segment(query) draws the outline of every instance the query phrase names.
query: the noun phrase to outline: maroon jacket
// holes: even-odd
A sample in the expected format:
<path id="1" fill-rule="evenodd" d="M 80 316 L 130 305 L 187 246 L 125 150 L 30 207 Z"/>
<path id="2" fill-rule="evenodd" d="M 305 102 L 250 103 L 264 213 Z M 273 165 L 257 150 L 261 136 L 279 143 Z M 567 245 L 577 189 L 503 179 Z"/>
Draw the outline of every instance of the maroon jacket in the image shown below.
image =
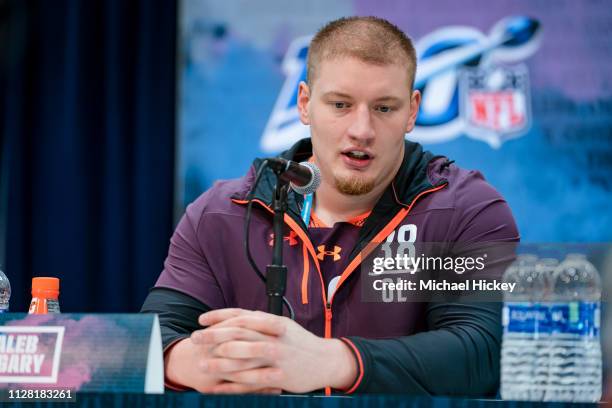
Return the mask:
<path id="1" fill-rule="evenodd" d="M 365 244 L 383 242 L 389 234 L 407 224 L 416 234 L 416 242 L 462 243 L 515 242 L 520 238 L 508 204 L 483 178 L 479 172 L 462 170 L 446 159 L 423 151 L 420 145 L 406 141 L 405 156 L 400 170 L 361 228 L 358 241 L 349 255 L 349 262 L 332 298 L 328 300 L 315 250 L 309 238 L 309 231 L 299 216 L 303 196 L 290 192 L 289 209 L 285 219 L 288 232 L 293 238 L 284 242 L 284 261 L 288 268 L 286 297 L 292 305 L 297 323 L 319 336 L 343 338 L 355 354 L 360 370 L 351 392 L 401 392 L 454 395 L 481 395 L 495 393 L 498 379 L 500 337 L 499 304 L 459 302 L 421 302 L 367 303 L 362 301 L 360 267 Z M 188 207 L 172 238 L 168 256 L 156 286 L 185 295 L 203 310 L 231 307 L 265 311 L 267 307 L 265 287 L 247 262 L 244 249 L 244 220 L 248 193 L 261 160 L 256 160 L 248 173 L 239 179 L 218 182 Z M 271 259 L 272 213 L 270 209 L 275 178 L 271 171 L 266 171 L 256 190 L 250 237 L 251 253 L 262 272 Z M 182 327 L 176 315 L 164 333 L 165 345 L 197 328 L 187 321 Z M 297 161 L 307 160 L 312 154 L 310 139 L 299 142 L 282 156 Z M 157 302 L 154 288 L 143 310 L 158 312 L 164 325 L 163 313 L 173 313 L 172 309 Z"/>

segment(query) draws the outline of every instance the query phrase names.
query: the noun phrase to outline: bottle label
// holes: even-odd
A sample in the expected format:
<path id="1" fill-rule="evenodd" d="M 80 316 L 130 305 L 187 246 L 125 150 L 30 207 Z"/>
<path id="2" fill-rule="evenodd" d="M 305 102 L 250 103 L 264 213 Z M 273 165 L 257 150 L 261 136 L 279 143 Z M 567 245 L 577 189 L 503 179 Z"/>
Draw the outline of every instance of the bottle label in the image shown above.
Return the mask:
<path id="1" fill-rule="evenodd" d="M 567 303 L 556 303 L 551 306 L 552 328 L 553 333 L 564 334 L 569 334 L 592 337 L 599 337 L 600 325 L 600 302 L 569 302 Z"/>
<path id="2" fill-rule="evenodd" d="M 549 305 L 536 303 L 522 302 L 507 302 L 504 307 L 502 317 L 502 322 L 506 333 L 524 333 L 531 334 L 540 333 L 544 334 L 550 333 L 552 329 L 551 320 L 551 310 Z"/>
<path id="3" fill-rule="evenodd" d="M 31 302 L 28 314 L 46 314 L 48 313 L 47 306 L 47 299 L 43 298 L 39 298 L 35 297 L 36 298 L 32 298 L 32 302 Z"/>

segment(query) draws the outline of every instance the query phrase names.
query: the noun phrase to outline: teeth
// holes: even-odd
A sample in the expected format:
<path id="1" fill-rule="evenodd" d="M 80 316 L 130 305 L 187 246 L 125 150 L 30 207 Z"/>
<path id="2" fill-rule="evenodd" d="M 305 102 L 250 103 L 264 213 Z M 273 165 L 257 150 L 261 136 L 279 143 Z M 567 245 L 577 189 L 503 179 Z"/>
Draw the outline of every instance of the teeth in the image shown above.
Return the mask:
<path id="1" fill-rule="evenodd" d="M 363 152 L 357 151 L 350 151 L 349 153 L 353 156 L 357 158 L 363 158 L 367 156 L 368 155 Z"/>

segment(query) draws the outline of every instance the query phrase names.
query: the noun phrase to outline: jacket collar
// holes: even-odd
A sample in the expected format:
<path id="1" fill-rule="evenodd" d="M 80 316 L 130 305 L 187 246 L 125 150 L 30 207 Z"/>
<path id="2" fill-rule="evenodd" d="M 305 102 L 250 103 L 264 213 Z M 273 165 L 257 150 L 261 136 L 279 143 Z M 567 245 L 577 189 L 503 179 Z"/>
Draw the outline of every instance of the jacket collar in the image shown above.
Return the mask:
<path id="1" fill-rule="evenodd" d="M 400 208 L 408 206 L 419 193 L 433 187 L 428 175 L 429 165 L 431 161 L 440 157 L 424 150 L 420 144 L 406 140 L 404 156 L 401 166 L 392 182 L 385 191 L 362 228 L 363 239 L 374 236 Z M 254 193 L 254 198 L 271 207 L 276 183 L 276 176 L 271 169 L 266 168 Z M 297 142 L 289 149 L 281 153 L 279 157 L 298 162 L 305 161 L 312 156 L 312 145 L 310 137 Z M 290 190 L 288 197 L 288 213 L 306 230 L 306 226 L 302 222 L 299 209 L 303 201 L 303 196 Z M 264 158 L 255 159 L 241 191 L 235 194 L 234 198 L 245 199 L 255 179 L 255 175 L 263 163 Z"/>
<path id="2" fill-rule="evenodd" d="M 429 152 L 424 150 L 420 144 L 406 140 L 404 157 L 399 170 L 392 183 L 387 189 L 380 200 L 390 205 L 400 205 L 407 206 L 419 192 L 432 186 L 427 174 L 429 162 L 441 156 L 435 156 Z M 297 142 L 289 149 L 281 153 L 279 157 L 298 162 L 307 161 L 312 155 L 312 145 L 310 137 Z M 254 197 L 268 204 L 272 203 L 276 177 L 270 169 L 266 169 L 255 192 Z M 244 198 L 251 187 L 257 171 L 263 163 L 263 157 L 254 160 L 246 185 L 247 189 L 240 194 Z M 289 195 L 298 195 L 294 193 Z"/>

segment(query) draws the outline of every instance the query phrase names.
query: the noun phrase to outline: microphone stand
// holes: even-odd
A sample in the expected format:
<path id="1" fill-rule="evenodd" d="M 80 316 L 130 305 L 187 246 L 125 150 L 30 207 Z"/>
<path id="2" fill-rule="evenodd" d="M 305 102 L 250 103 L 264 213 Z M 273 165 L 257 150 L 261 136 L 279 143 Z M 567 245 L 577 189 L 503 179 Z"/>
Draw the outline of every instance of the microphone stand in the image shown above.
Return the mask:
<path id="1" fill-rule="evenodd" d="M 268 312 L 277 315 L 282 316 L 282 312 L 283 298 L 286 290 L 287 268 L 283 263 L 283 244 L 284 216 L 288 208 L 287 200 L 289 184 L 282 180 L 282 170 L 275 170 L 277 177 L 277 181 L 273 203 L 274 216 L 273 221 L 273 234 L 274 232 L 272 264 L 266 266 L 266 288 L 268 299 Z"/>

